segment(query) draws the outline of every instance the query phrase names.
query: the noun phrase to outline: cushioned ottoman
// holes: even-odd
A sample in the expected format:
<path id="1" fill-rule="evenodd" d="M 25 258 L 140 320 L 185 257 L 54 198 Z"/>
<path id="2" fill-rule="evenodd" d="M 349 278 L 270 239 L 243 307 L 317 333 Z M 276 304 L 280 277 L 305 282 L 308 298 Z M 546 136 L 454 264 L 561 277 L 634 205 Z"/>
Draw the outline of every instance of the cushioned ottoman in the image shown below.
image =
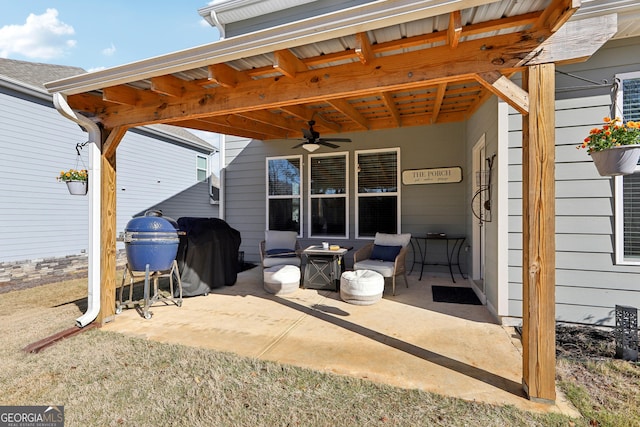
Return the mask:
<path id="1" fill-rule="evenodd" d="M 357 270 L 355 271 L 346 271 L 341 275 L 340 284 L 340 295 L 342 300 L 349 303 L 357 305 L 370 305 L 375 303 L 382 298 L 384 287 L 384 278 L 381 274 L 371 270 Z"/>
<path id="2" fill-rule="evenodd" d="M 299 288 L 301 275 L 299 267 L 291 265 L 278 265 L 264 269 L 263 275 L 264 289 L 269 293 L 279 295 L 289 294 L 296 291 Z"/>

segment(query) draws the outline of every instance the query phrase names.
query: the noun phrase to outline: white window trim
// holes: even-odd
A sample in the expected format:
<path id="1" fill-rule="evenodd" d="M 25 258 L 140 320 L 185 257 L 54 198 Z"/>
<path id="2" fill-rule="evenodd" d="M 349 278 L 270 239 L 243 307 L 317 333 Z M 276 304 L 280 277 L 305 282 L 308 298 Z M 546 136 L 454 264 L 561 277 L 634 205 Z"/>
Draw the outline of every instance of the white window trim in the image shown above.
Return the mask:
<path id="1" fill-rule="evenodd" d="M 337 152 L 318 154 L 312 154 L 308 155 L 309 162 L 308 163 L 307 173 L 308 179 L 307 194 L 309 210 L 308 211 L 308 230 L 307 235 L 311 238 L 323 238 L 327 237 L 339 239 L 347 239 L 349 235 L 349 163 L 349 152 L 346 151 L 342 152 Z M 311 187 L 312 159 L 314 158 L 329 157 L 335 157 L 338 156 L 345 156 L 345 195 L 338 194 L 312 195 Z M 337 198 L 344 196 L 345 200 L 345 235 L 312 235 L 312 222 L 311 217 L 312 213 L 311 206 L 311 200 L 314 198 Z"/>
<path id="2" fill-rule="evenodd" d="M 616 103 L 615 110 L 616 116 L 624 119 L 622 110 L 623 100 L 622 82 L 623 80 L 640 78 L 640 70 L 635 72 L 621 73 L 615 75 L 615 80 L 620 83 L 620 85 L 616 94 Z"/>
<path id="3" fill-rule="evenodd" d="M 304 177 L 303 170 L 303 155 L 294 155 L 290 156 L 279 156 L 267 157 L 265 160 L 265 199 L 266 203 L 265 210 L 265 230 L 269 230 L 269 199 L 292 199 L 296 197 L 292 195 L 280 196 L 269 196 L 269 161 L 274 160 L 287 159 L 299 159 L 300 169 L 300 194 L 296 195 L 299 200 L 300 212 L 300 224 L 298 237 L 301 239 L 304 227 L 303 218 L 304 218 L 303 211 L 304 211 L 302 194 Z"/>
<path id="4" fill-rule="evenodd" d="M 615 261 L 617 265 L 640 265 L 640 260 L 633 260 L 624 258 L 624 215 L 623 180 L 623 176 L 616 176 L 614 183 L 614 204 L 615 240 Z M 616 95 L 616 116 L 620 117 L 624 119 L 622 110 L 623 100 L 622 81 L 628 79 L 635 79 L 640 78 L 640 71 L 634 72 L 616 74 L 615 79 L 621 83 Z M 636 166 L 636 172 L 640 172 L 640 168 Z"/>
<path id="5" fill-rule="evenodd" d="M 380 195 L 380 193 L 359 193 L 358 190 L 359 186 L 358 177 L 358 173 L 359 167 L 358 163 L 359 155 L 378 152 L 396 152 L 397 166 L 397 174 L 396 178 L 397 186 L 397 191 L 392 193 L 383 193 L 388 196 L 397 195 L 397 216 L 396 233 L 401 233 L 401 223 L 402 219 L 401 212 L 401 206 L 402 202 L 401 193 L 401 156 L 400 147 L 393 147 L 395 148 L 390 148 L 363 150 L 355 150 L 354 153 L 354 187 L 355 209 L 354 215 L 355 219 L 355 239 L 362 239 L 373 240 L 376 236 L 360 236 L 359 223 L 359 203 L 360 197 L 374 197 Z"/>
<path id="6" fill-rule="evenodd" d="M 210 164 L 209 157 L 205 155 L 201 154 L 196 154 L 196 182 L 203 182 L 208 181 L 208 178 L 210 174 Z M 200 180 L 198 176 L 198 172 L 204 169 L 201 169 L 198 165 L 198 159 L 201 159 L 200 158 L 204 159 L 206 164 L 204 171 L 205 171 L 205 178 L 204 180 Z"/>

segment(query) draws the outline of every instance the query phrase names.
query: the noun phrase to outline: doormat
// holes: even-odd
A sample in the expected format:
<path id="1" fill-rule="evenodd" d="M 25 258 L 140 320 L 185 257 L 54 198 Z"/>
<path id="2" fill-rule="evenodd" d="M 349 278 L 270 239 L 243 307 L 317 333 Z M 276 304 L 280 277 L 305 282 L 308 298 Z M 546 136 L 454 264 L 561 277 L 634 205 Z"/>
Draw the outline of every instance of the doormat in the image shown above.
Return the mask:
<path id="1" fill-rule="evenodd" d="M 472 288 L 464 287 L 436 286 L 432 286 L 432 294 L 434 302 L 440 302 L 461 304 L 482 305 L 482 304 L 475 293 Z"/>

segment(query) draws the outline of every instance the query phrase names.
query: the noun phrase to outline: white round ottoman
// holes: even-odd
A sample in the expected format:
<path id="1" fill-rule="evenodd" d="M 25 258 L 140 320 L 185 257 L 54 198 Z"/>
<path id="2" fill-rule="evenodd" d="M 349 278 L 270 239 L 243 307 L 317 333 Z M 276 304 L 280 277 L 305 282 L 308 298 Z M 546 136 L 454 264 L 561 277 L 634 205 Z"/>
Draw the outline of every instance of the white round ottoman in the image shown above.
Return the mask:
<path id="1" fill-rule="evenodd" d="M 340 284 L 340 295 L 342 300 L 348 303 L 359 305 L 370 305 L 375 303 L 382 298 L 384 287 L 384 278 L 381 274 L 371 270 L 357 270 L 355 271 L 346 271 L 341 275 Z"/>
<path id="2" fill-rule="evenodd" d="M 299 267 L 292 265 L 279 265 L 264 269 L 263 275 L 264 289 L 269 293 L 279 295 L 289 294 L 296 291 L 299 288 L 301 275 Z"/>

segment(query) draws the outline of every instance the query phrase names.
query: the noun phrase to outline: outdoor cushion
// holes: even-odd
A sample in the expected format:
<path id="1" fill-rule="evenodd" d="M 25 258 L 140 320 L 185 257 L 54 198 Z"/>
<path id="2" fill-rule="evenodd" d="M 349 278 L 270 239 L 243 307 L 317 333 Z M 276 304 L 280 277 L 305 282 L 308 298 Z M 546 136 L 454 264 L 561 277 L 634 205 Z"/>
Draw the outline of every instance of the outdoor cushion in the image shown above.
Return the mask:
<path id="1" fill-rule="evenodd" d="M 381 274 L 385 277 L 392 277 L 395 271 L 394 266 L 394 262 L 381 261 L 379 260 L 366 259 L 361 261 L 356 262 L 353 266 L 353 270 L 372 270 L 377 272 Z"/>
<path id="2" fill-rule="evenodd" d="M 282 295 L 291 293 L 295 291 L 299 288 L 301 275 L 300 268 L 292 265 L 280 265 L 264 269 L 263 274 L 263 281 L 264 289 L 269 293 L 277 295 Z"/>
<path id="3" fill-rule="evenodd" d="M 378 245 L 393 246 L 399 246 L 404 247 L 408 245 L 410 241 L 411 237 L 411 233 L 397 234 L 376 233 L 374 244 Z"/>
<path id="4" fill-rule="evenodd" d="M 265 233 L 265 250 L 268 254 L 268 251 L 276 249 L 287 249 L 290 251 L 294 251 L 296 246 L 297 234 L 295 231 L 288 231 L 270 230 L 266 230 Z"/>
<path id="5" fill-rule="evenodd" d="M 389 261 L 393 262 L 399 253 L 403 246 L 392 246 L 378 245 L 374 244 L 372 252 L 369 258 L 375 260 Z"/>
<path id="6" fill-rule="evenodd" d="M 357 305 L 369 305 L 373 304 L 381 299 L 384 291 L 384 279 L 382 275 L 372 270 L 358 270 L 354 271 L 347 271 L 342 273 L 340 281 L 340 296 L 343 301 Z"/>
<path id="7" fill-rule="evenodd" d="M 295 251 L 291 249 L 273 249 L 265 251 L 267 256 L 288 257 L 296 257 L 297 255 Z"/>

